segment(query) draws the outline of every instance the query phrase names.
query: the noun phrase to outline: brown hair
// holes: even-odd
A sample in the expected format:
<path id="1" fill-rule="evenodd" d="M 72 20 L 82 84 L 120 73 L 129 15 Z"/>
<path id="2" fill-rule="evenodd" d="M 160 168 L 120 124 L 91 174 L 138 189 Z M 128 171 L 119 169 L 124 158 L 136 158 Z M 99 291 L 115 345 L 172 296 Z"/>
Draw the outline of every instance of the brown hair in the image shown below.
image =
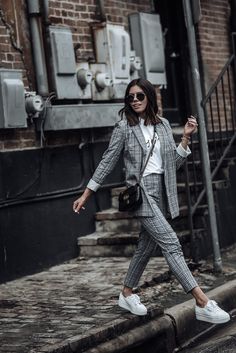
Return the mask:
<path id="1" fill-rule="evenodd" d="M 126 89 L 124 101 L 125 104 L 123 108 L 119 111 L 119 115 L 123 118 L 124 114 L 130 126 L 138 125 L 139 121 L 139 115 L 135 112 L 127 101 L 126 97 L 129 95 L 130 88 L 136 85 L 140 87 L 146 95 L 148 103 L 145 111 L 146 115 L 144 123 L 146 125 L 155 125 L 161 122 L 161 120 L 158 115 L 158 113 L 157 96 L 155 88 L 148 80 L 142 78 L 138 78 L 131 81 L 128 85 Z"/>

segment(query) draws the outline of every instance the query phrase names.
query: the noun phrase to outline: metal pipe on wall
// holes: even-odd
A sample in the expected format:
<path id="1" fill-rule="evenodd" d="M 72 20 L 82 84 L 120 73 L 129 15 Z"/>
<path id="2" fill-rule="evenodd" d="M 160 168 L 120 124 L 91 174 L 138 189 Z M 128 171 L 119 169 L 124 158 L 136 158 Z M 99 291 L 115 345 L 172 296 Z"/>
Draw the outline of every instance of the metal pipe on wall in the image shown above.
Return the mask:
<path id="1" fill-rule="evenodd" d="M 39 21 L 40 11 L 39 0 L 27 0 L 29 20 L 31 35 L 31 42 L 33 54 L 35 71 L 36 77 L 37 90 L 38 94 L 43 96 L 47 96 L 49 92 L 48 89 L 48 83 L 46 66 L 44 48 L 43 48 L 41 31 Z"/>
<path id="2" fill-rule="evenodd" d="M 200 146 L 203 165 L 203 172 L 207 198 L 209 217 L 210 229 L 212 240 L 214 263 L 214 267 L 215 271 L 222 272 L 222 263 L 220 251 L 217 225 L 213 192 L 211 175 L 208 146 L 204 113 L 204 111 L 201 103 L 202 101 L 202 94 L 200 78 L 197 52 L 195 31 L 194 27 L 192 14 L 191 5 L 189 0 L 183 0 L 183 4 L 185 19 L 187 30 L 190 59 L 191 70 L 193 85 L 193 91 L 195 100 L 199 123 L 199 128 Z"/>
<path id="3" fill-rule="evenodd" d="M 98 8 L 97 15 L 102 22 L 105 21 L 106 21 L 106 17 L 105 13 L 104 2 L 103 0 L 97 0 L 97 4 Z"/>
<path id="4" fill-rule="evenodd" d="M 49 5 L 48 0 L 42 0 L 42 6 L 43 18 L 43 22 L 44 20 L 45 24 L 49 24 L 49 19 L 48 21 L 49 15 Z"/>

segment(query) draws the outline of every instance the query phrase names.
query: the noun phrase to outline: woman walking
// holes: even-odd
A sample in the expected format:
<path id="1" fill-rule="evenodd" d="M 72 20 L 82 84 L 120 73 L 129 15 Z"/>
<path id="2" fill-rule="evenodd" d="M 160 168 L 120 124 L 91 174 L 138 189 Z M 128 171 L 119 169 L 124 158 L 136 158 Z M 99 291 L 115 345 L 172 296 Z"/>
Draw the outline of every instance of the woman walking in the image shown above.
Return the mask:
<path id="1" fill-rule="evenodd" d="M 85 203 L 92 193 L 97 191 L 108 174 L 112 171 L 123 150 L 127 186 L 135 185 L 141 177 L 140 183 L 143 202 L 133 214 L 141 221 L 141 231 L 137 248 L 129 266 L 122 291 L 119 296 L 118 305 L 136 315 L 143 315 L 147 314 L 147 309 L 141 302 L 139 297 L 132 293 L 132 289 L 137 286 L 141 276 L 155 248 L 159 245 L 166 260 L 171 270 L 185 291 L 192 294 L 196 301 L 195 311 L 197 319 L 213 323 L 220 323 L 227 322 L 230 318 L 229 314 L 219 308 L 216 302 L 208 299 L 198 285 L 191 273 L 184 259 L 182 250 L 177 236 L 167 220 L 167 216 L 174 218 L 179 215 L 179 210 L 177 193 L 176 170 L 180 167 L 191 152 L 188 146 L 191 134 L 196 130 L 197 124 L 195 117 L 190 116 L 184 127 L 183 135 L 177 149 L 173 137 L 171 128 L 168 121 L 158 115 L 157 97 L 155 88 L 149 81 L 139 78 L 130 82 L 126 90 L 124 105 L 120 112 L 122 119 L 116 124 L 108 147 L 81 197 L 76 200 L 73 205 L 73 211 L 78 212 L 84 208 Z M 145 161 L 147 162 L 144 170 Z"/>

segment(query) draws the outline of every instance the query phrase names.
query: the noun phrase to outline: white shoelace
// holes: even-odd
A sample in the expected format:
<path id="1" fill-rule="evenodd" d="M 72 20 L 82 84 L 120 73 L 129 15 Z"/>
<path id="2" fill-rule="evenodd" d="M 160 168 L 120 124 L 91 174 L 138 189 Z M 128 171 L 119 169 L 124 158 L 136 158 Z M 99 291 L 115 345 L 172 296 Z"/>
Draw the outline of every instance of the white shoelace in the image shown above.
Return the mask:
<path id="1" fill-rule="evenodd" d="M 213 311 L 218 310 L 216 311 L 221 311 L 221 309 L 219 308 L 217 303 L 213 300 L 211 300 L 207 306 L 207 308 L 209 311 Z"/>
<path id="2" fill-rule="evenodd" d="M 140 297 L 136 294 L 132 294 L 134 295 L 130 296 L 129 300 L 132 301 L 134 305 L 141 305 Z"/>

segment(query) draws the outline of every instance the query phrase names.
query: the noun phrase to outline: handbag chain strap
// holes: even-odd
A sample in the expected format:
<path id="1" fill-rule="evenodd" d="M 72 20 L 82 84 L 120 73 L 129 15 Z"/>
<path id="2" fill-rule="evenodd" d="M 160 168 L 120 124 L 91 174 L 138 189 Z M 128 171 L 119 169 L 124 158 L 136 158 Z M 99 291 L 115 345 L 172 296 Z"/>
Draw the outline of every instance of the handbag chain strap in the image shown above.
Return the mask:
<path id="1" fill-rule="evenodd" d="M 139 179 L 138 182 L 139 184 L 141 180 L 146 167 L 150 158 L 150 157 L 152 154 L 157 138 L 155 136 L 155 127 L 154 125 L 154 130 L 152 142 L 152 146 L 149 152 L 148 156 L 144 165 L 140 173 Z"/>

